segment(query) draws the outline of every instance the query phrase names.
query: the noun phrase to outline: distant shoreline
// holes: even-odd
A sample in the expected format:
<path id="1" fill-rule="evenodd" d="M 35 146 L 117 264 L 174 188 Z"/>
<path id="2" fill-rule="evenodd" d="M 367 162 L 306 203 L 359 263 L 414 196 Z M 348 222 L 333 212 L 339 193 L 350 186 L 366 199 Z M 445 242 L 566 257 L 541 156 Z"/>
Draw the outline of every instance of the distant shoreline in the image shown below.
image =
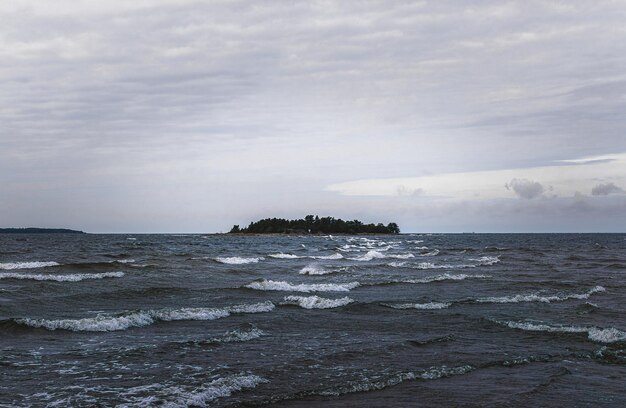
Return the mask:
<path id="1" fill-rule="evenodd" d="M 76 230 L 60 228 L 44 228 L 29 227 L 25 228 L 0 228 L 0 234 L 85 234 L 85 232 Z"/>

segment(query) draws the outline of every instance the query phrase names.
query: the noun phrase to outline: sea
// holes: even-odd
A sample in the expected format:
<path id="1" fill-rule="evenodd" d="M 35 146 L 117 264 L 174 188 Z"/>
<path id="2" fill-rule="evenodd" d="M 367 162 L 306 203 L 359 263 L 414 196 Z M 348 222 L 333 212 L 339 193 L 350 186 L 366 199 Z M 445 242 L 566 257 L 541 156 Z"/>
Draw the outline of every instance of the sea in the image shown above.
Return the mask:
<path id="1" fill-rule="evenodd" d="M 296 236 L 33 234 L 0 234 L 0 407 L 231 407 L 626 407 L 626 234 L 412 234 L 369 236 Z"/>

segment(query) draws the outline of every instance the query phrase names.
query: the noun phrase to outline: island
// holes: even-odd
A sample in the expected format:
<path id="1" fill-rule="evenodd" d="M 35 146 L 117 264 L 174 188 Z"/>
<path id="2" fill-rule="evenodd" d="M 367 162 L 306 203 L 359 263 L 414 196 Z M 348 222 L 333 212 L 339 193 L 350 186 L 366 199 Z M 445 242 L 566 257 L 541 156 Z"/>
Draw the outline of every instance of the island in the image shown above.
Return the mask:
<path id="1" fill-rule="evenodd" d="M 84 234 L 84 232 L 75 230 L 60 228 L 41 228 L 30 227 L 26 228 L 0 228 L 0 234 Z"/>
<path id="2" fill-rule="evenodd" d="M 290 220 L 279 218 L 266 218 L 255 222 L 251 222 L 246 228 L 241 228 L 235 224 L 228 234 L 352 234 L 399 234 L 400 230 L 399 226 L 393 222 L 387 224 L 379 223 L 365 224 L 359 220 L 345 221 L 341 219 L 332 217 L 321 217 L 312 215 L 308 215 L 302 219 Z"/>

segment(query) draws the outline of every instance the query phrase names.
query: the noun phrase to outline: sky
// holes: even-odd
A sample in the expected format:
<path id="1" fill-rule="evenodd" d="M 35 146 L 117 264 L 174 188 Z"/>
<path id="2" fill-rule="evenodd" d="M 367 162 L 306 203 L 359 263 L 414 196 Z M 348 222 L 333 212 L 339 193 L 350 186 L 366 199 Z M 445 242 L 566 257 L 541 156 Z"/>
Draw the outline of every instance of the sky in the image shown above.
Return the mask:
<path id="1" fill-rule="evenodd" d="M 67 227 L 92 232 L 218 232 L 265 217 L 301 218 L 308 214 L 374 222 L 397 222 L 403 232 L 626 232 L 626 3 L 622 1 L 347 1 L 1 0 L 0 5 L 0 227 Z"/>

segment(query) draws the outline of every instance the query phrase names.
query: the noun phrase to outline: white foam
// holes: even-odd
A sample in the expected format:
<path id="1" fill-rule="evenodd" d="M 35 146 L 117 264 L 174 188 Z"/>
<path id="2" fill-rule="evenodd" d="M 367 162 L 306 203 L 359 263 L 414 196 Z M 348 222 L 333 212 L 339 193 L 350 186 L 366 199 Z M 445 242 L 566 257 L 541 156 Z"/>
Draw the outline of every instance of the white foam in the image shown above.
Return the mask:
<path id="1" fill-rule="evenodd" d="M 484 257 L 476 258 L 471 258 L 468 260 L 476 262 L 480 265 L 484 266 L 488 266 L 493 265 L 500 262 L 500 258 L 497 256 L 482 256 Z"/>
<path id="2" fill-rule="evenodd" d="M 267 256 L 278 259 L 295 259 L 300 258 L 299 256 L 291 254 L 279 253 L 274 253 L 276 254 L 271 254 Z"/>
<path id="3" fill-rule="evenodd" d="M 353 282 L 340 284 L 326 283 L 328 284 L 292 284 L 284 281 L 262 280 L 249 283 L 245 287 L 256 290 L 275 291 L 309 292 L 346 292 L 361 285 L 357 282 Z"/>
<path id="4" fill-rule="evenodd" d="M 234 313 L 252 313 L 269 312 L 275 308 L 273 303 L 267 301 L 262 303 L 231 306 L 223 308 L 192 308 L 170 309 L 139 311 L 116 316 L 100 315 L 91 318 L 50 320 L 44 319 L 16 319 L 17 323 L 39 328 L 45 328 L 49 330 L 61 329 L 75 331 L 90 331 L 101 332 L 125 330 L 132 327 L 140 327 L 153 324 L 158 321 L 201 320 L 213 320 L 226 317 Z"/>
<path id="5" fill-rule="evenodd" d="M 20 262 L 0 263 L 0 270 L 30 269 L 56 266 L 60 265 L 59 263 L 52 261 L 31 261 L 29 262 Z"/>
<path id="6" fill-rule="evenodd" d="M 396 309 L 414 309 L 427 310 L 444 309 L 449 307 L 452 304 L 450 303 L 430 302 L 428 303 L 418 303 L 396 304 L 383 304 L 386 306 Z"/>
<path id="7" fill-rule="evenodd" d="M 235 264 L 233 265 L 246 264 L 257 263 L 261 260 L 265 259 L 261 257 L 251 257 L 247 258 L 243 257 L 218 257 L 214 259 L 217 260 L 215 261 L 225 264 Z"/>
<path id="8" fill-rule="evenodd" d="M 310 256 L 310 258 L 315 259 L 329 260 L 333 260 L 342 259 L 344 255 L 337 253 L 334 254 L 325 256 Z"/>
<path id="9" fill-rule="evenodd" d="M 324 309 L 340 307 L 354 302 L 351 298 L 347 297 L 336 299 L 330 299 L 324 298 L 317 296 L 288 296 L 283 299 L 289 304 L 296 304 L 301 307 L 307 309 Z"/>
<path id="10" fill-rule="evenodd" d="M 34 274 L 12 273 L 0 273 L 0 279 L 14 279 L 29 280 L 46 281 L 69 282 L 75 282 L 85 280 L 93 279 L 116 278 L 125 276 L 124 272 L 109 272 L 105 273 L 79 274 Z"/>
<path id="11" fill-rule="evenodd" d="M 361 261 L 370 261 L 374 259 L 382 259 L 386 257 L 384 254 L 375 250 L 371 250 L 367 252 L 367 253 L 357 257 L 353 258 L 349 258 L 350 260 Z"/>
<path id="12" fill-rule="evenodd" d="M 449 280 L 481 279 L 490 278 L 492 277 L 489 275 L 477 275 L 457 274 L 453 274 L 443 273 L 445 274 L 436 275 L 423 278 L 419 279 L 414 279 L 399 281 L 405 283 L 428 283 Z"/>
<path id="13" fill-rule="evenodd" d="M 248 330 L 241 330 L 237 329 L 226 333 L 222 336 L 214 340 L 221 343 L 239 342 L 243 342 L 253 340 L 265 335 L 263 331 L 257 328 L 253 328 Z"/>
<path id="14" fill-rule="evenodd" d="M 210 403 L 217 399 L 231 396 L 233 392 L 241 391 L 245 389 L 251 389 L 262 383 L 267 383 L 268 381 L 256 375 L 240 375 L 220 378 L 205 385 L 198 391 L 176 403 L 166 405 L 166 407 L 205 407 Z"/>
<path id="15" fill-rule="evenodd" d="M 388 266 L 395 267 L 403 267 L 407 265 L 407 262 L 401 262 L 396 261 L 389 263 Z"/>
<path id="16" fill-rule="evenodd" d="M 322 275 L 329 274 L 335 272 L 332 270 L 324 269 L 323 267 L 316 265 L 310 265 L 303 267 L 299 272 L 299 274 L 306 275 Z"/>
<path id="17" fill-rule="evenodd" d="M 496 321 L 500 324 L 511 328 L 529 331 L 556 332 L 565 333 L 587 333 L 589 339 L 596 342 L 607 343 L 611 343 L 626 340 L 626 332 L 613 328 L 584 327 L 580 326 L 552 325 L 541 323 L 525 322 L 503 321 Z"/>
<path id="18" fill-rule="evenodd" d="M 420 256 L 435 256 L 439 254 L 441 252 L 437 249 L 435 249 L 431 251 L 426 253 L 420 254 Z"/>
<path id="19" fill-rule="evenodd" d="M 537 293 L 533 294 L 520 294 L 512 296 L 478 298 L 475 301 L 479 303 L 509 303 L 532 302 L 540 302 L 549 303 L 557 301 L 564 301 L 570 299 L 588 299 L 592 294 L 605 291 L 606 289 L 601 286 L 596 286 L 583 294 L 572 294 L 552 295 L 548 296 Z"/>
<path id="20" fill-rule="evenodd" d="M 388 258 L 401 259 L 408 259 L 416 257 L 413 254 L 409 253 L 406 254 L 402 254 L 390 255 L 385 256 Z"/>

